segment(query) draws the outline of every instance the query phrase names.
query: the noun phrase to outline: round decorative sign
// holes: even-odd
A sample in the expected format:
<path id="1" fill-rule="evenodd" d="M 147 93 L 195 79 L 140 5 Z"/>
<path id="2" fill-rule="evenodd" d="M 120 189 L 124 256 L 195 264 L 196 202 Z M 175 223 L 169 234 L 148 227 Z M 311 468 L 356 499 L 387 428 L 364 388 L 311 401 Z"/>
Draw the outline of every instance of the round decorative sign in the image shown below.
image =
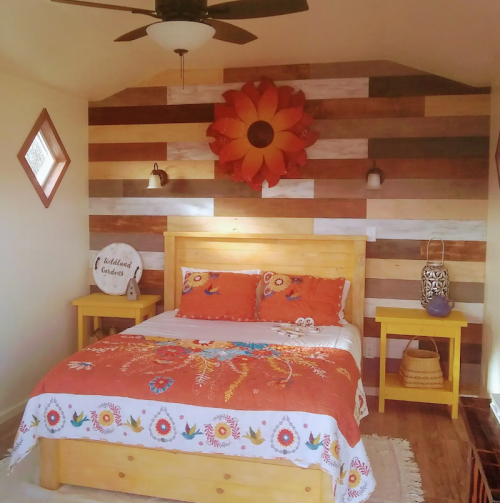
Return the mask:
<path id="1" fill-rule="evenodd" d="M 305 165 L 307 161 L 306 148 L 312 146 L 319 138 L 318 133 L 310 129 L 314 122 L 311 116 L 304 111 L 306 97 L 302 91 L 295 92 L 291 86 L 277 87 L 271 79 L 263 77 L 257 88 L 252 81 L 244 85 L 240 91 L 230 90 L 223 94 L 226 104 L 215 104 L 215 122 L 208 127 L 207 135 L 216 139 L 209 144 L 211 149 L 219 158 L 219 168 L 222 173 L 230 174 L 233 181 L 247 183 L 255 190 L 261 190 L 263 182 L 267 182 L 269 187 L 275 186 L 283 178 L 301 178 L 300 167 Z"/>
<path id="2" fill-rule="evenodd" d="M 97 256 L 93 268 L 93 274 L 96 284 L 100 290 L 109 295 L 125 295 L 128 283 L 134 277 L 138 283 L 142 275 L 143 266 L 141 257 L 137 251 L 130 245 L 123 243 L 114 243 L 102 249 Z"/>

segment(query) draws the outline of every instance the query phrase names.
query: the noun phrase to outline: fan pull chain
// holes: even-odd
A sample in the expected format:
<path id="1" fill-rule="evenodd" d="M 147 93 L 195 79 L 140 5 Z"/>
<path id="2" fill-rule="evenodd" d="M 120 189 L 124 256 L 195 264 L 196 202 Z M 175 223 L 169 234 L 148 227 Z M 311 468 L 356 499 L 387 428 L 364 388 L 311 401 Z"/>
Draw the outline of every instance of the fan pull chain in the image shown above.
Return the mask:
<path id="1" fill-rule="evenodd" d="M 180 76 L 182 80 L 182 84 L 183 90 L 185 87 L 185 62 L 184 58 L 185 54 L 189 51 L 182 49 L 178 49 L 173 51 L 180 56 Z"/>

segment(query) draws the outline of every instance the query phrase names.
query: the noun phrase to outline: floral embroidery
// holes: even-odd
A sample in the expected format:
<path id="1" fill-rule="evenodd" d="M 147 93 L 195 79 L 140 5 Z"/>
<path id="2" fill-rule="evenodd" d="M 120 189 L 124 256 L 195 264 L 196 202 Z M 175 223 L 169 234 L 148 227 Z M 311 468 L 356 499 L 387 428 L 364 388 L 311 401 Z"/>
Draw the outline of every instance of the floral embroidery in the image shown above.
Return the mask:
<path id="1" fill-rule="evenodd" d="M 84 412 L 82 410 L 81 414 L 74 413 L 73 416 L 72 420 L 70 421 L 73 426 L 76 427 L 80 427 L 84 422 L 89 421 L 91 421 L 86 417 L 88 416 L 84 416 Z"/>
<path id="2" fill-rule="evenodd" d="M 197 435 L 202 435 L 202 434 L 197 427 L 195 423 L 193 427 L 190 427 L 188 423 L 186 423 L 185 431 L 181 433 L 183 437 L 188 440 L 192 440 Z"/>
<path id="3" fill-rule="evenodd" d="M 300 437 L 296 429 L 291 422 L 289 416 L 284 416 L 278 425 L 274 428 L 272 436 L 271 445 L 274 450 L 279 453 L 285 455 L 294 453 L 299 449 L 300 443 Z"/>
<path id="4" fill-rule="evenodd" d="M 351 380 L 351 376 L 349 372 L 345 369 L 340 367 L 336 369 L 337 372 L 345 376 L 350 380 Z"/>
<path id="5" fill-rule="evenodd" d="M 128 419 L 126 423 L 125 422 L 125 426 L 129 427 L 133 432 L 138 433 L 142 432 L 144 429 L 141 425 L 141 420 L 140 415 L 135 421 L 131 414 L 129 421 Z"/>
<path id="6" fill-rule="evenodd" d="M 355 497 L 359 497 L 364 494 L 368 486 L 368 476 L 371 472 L 369 465 L 359 460 L 356 456 L 352 461 L 349 473 L 348 484 L 348 495 L 351 499 Z"/>
<path id="7" fill-rule="evenodd" d="M 192 289 L 205 285 L 209 279 L 215 279 L 219 277 L 219 273 L 205 272 L 195 272 L 191 273 L 187 273 L 184 280 L 183 288 L 182 293 L 186 294 L 192 291 Z"/>
<path id="8" fill-rule="evenodd" d="M 324 445 L 322 440 L 321 442 L 320 440 L 321 438 L 321 434 L 319 434 L 315 438 L 311 431 L 309 439 L 309 441 L 305 443 L 307 447 L 312 450 L 316 450 L 320 447 Z"/>
<path id="9" fill-rule="evenodd" d="M 225 414 L 222 414 L 215 417 L 211 423 L 205 425 L 205 434 L 207 438 L 207 443 L 218 448 L 224 448 L 231 445 L 233 439 L 235 440 L 240 438 L 240 432 L 237 419 Z"/>
<path id="10" fill-rule="evenodd" d="M 239 356 L 250 356 L 249 352 L 244 350 L 238 349 L 226 349 L 208 348 L 201 352 L 200 356 L 210 359 L 217 359 L 222 362 L 226 361 L 231 360 Z"/>
<path id="11" fill-rule="evenodd" d="M 90 362 L 81 362 L 73 361 L 68 363 L 68 367 L 72 369 L 79 370 L 91 370 L 91 369 L 94 365 L 94 363 Z"/>
<path id="12" fill-rule="evenodd" d="M 97 411 L 91 411 L 91 417 L 94 429 L 104 434 L 110 434 L 114 432 L 118 426 L 122 426 L 120 409 L 121 408 L 111 403 L 104 403 L 99 406 Z"/>
<path id="13" fill-rule="evenodd" d="M 264 297 L 269 297 L 279 292 L 286 290 L 292 283 L 297 284 L 303 281 L 301 277 L 293 277 L 282 274 L 276 274 L 272 272 L 267 272 L 264 276 L 264 281 L 265 285 L 264 292 Z M 291 297 L 287 300 L 300 300 L 300 295 L 296 293 L 292 290 L 286 297 Z"/>
<path id="14" fill-rule="evenodd" d="M 255 433 L 251 427 L 250 426 L 249 431 L 242 437 L 248 439 L 255 445 L 261 445 L 265 440 L 266 439 L 262 438 L 261 429 L 259 428 Z"/>
<path id="15" fill-rule="evenodd" d="M 65 416 L 61 408 L 56 400 L 52 398 L 46 408 L 44 413 L 45 419 L 45 425 L 49 432 L 53 434 L 61 430 L 64 426 L 66 421 Z"/>
<path id="16" fill-rule="evenodd" d="M 99 419 L 99 423 L 103 426 L 110 426 L 114 421 L 114 416 L 112 412 L 108 410 L 107 410 L 100 412 Z"/>
<path id="17" fill-rule="evenodd" d="M 165 391 L 171 387 L 174 382 L 174 380 L 170 378 L 166 377 L 157 377 L 150 381 L 149 386 L 151 391 L 157 394 L 165 392 Z"/>
<path id="18" fill-rule="evenodd" d="M 352 488 L 356 488 L 360 483 L 361 479 L 361 475 L 359 471 L 357 470 L 352 470 L 350 471 L 349 480 L 349 487 Z"/>
<path id="19" fill-rule="evenodd" d="M 335 441 L 331 443 L 330 450 L 331 454 L 335 459 L 339 460 L 340 458 L 340 449 L 338 441 Z"/>
<path id="20" fill-rule="evenodd" d="M 161 407 L 160 411 L 154 416 L 150 424 L 149 429 L 150 434 L 152 438 L 163 443 L 168 442 L 172 442 L 176 438 L 177 434 L 174 422 L 170 415 L 165 407 Z"/>

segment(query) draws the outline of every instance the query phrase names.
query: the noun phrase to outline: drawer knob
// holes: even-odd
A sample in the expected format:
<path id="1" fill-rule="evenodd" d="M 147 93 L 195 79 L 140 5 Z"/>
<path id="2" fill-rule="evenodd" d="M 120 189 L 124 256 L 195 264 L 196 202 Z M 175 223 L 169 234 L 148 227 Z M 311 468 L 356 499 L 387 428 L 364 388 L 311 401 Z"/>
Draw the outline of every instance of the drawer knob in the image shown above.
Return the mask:
<path id="1" fill-rule="evenodd" d="M 219 494 L 223 494 L 224 492 L 225 491 L 221 488 L 217 488 L 216 492 Z"/>
<path id="2" fill-rule="evenodd" d="M 311 487 L 306 487 L 305 490 L 307 492 L 311 492 L 312 491 Z"/>
<path id="3" fill-rule="evenodd" d="M 125 476 L 126 475 L 122 472 L 120 472 L 119 475 L 120 478 L 124 478 Z"/>
<path id="4" fill-rule="evenodd" d="M 227 481 L 228 480 L 231 478 L 231 475 L 229 474 L 225 474 L 224 477 Z"/>
<path id="5" fill-rule="evenodd" d="M 131 461 L 135 460 L 134 459 L 134 457 L 132 456 L 128 456 L 128 460 Z"/>

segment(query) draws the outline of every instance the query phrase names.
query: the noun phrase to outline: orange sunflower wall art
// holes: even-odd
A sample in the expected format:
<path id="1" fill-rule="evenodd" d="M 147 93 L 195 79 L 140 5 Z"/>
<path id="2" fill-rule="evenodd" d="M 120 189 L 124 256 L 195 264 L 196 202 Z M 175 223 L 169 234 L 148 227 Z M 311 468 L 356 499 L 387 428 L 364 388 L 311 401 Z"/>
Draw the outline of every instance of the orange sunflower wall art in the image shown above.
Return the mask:
<path id="1" fill-rule="evenodd" d="M 255 190 L 260 190 L 264 181 L 271 187 L 275 186 L 282 178 L 300 178 L 300 167 L 305 165 L 307 161 L 306 148 L 314 144 L 318 138 L 318 134 L 310 129 L 314 122 L 311 116 L 304 111 L 305 96 L 302 91 L 295 92 L 291 86 L 277 87 L 271 79 L 262 78 L 258 87 L 251 82 L 246 83 L 240 91 L 231 90 L 223 94 L 226 104 L 215 104 L 215 122 L 208 127 L 207 135 L 216 139 L 210 145 L 211 150 L 219 157 L 219 168 L 221 172 L 231 174 L 234 182 L 246 182 Z"/>

